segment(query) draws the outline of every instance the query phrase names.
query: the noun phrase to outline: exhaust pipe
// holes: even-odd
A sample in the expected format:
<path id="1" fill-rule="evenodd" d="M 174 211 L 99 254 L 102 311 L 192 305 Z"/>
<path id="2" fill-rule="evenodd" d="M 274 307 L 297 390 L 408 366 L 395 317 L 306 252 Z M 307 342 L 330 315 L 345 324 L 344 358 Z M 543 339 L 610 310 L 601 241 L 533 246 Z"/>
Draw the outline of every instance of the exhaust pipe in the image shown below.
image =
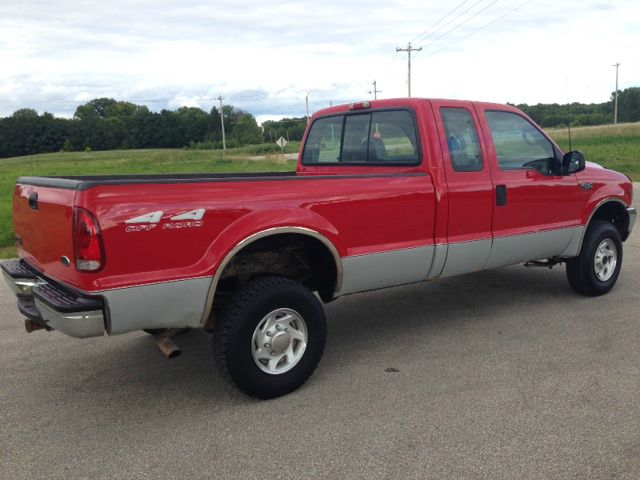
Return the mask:
<path id="1" fill-rule="evenodd" d="M 45 329 L 46 327 L 29 319 L 25 319 L 25 329 L 27 333 L 31 333 L 38 330 Z"/>
<path id="2" fill-rule="evenodd" d="M 157 345 L 160 350 L 168 359 L 172 359 L 177 357 L 181 355 L 182 353 L 181 349 L 169 338 L 164 337 L 162 338 L 156 338 Z"/>
<path id="3" fill-rule="evenodd" d="M 160 333 L 155 334 L 154 336 L 157 345 L 159 349 L 168 359 L 172 359 L 177 357 L 182 354 L 182 350 L 172 341 L 171 337 L 185 330 L 183 329 L 168 329 Z"/>

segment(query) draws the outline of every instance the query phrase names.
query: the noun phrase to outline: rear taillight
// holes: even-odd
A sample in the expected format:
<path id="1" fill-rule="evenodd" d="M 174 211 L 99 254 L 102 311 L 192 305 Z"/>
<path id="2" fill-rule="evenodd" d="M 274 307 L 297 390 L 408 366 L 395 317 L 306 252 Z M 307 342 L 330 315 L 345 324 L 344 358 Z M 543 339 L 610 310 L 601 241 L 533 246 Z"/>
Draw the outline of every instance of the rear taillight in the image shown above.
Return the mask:
<path id="1" fill-rule="evenodd" d="M 74 208 L 74 220 L 73 231 L 76 266 L 78 270 L 87 271 L 99 271 L 104 265 L 104 251 L 102 243 L 102 234 L 97 220 L 93 214 L 87 210 L 80 208 Z"/>

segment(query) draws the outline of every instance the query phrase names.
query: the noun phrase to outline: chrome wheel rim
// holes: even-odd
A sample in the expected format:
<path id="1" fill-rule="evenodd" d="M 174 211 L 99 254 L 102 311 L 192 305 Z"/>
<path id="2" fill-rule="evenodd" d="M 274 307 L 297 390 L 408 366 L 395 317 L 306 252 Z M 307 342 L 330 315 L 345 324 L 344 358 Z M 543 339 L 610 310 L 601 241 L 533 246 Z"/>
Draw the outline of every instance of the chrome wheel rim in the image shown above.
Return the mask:
<path id="1" fill-rule="evenodd" d="M 613 240 L 608 238 L 601 241 L 595 252 L 594 259 L 594 272 L 599 281 L 607 281 L 613 276 L 617 263 L 617 248 Z"/>
<path id="2" fill-rule="evenodd" d="M 263 372 L 273 375 L 285 373 L 295 367 L 303 357 L 308 341 L 308 329 L 303 317 L 296 311 L 286 308 L 279 308 L 269 313 L 258 323 L 251 340 L 251 349 L 254 362 Z"/>

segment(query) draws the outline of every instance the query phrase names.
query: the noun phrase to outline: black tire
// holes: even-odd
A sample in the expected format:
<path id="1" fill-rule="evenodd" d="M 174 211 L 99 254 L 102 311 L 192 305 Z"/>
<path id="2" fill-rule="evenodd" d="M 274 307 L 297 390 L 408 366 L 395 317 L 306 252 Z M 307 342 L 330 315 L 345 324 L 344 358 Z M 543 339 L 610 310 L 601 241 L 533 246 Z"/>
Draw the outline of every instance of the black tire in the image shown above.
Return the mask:
<path id="1" fill-rule="evenodd" d="M 322 306 L 316 297 L 298 282 L 286 278 L 270 276 L 253 280 L 235 294 L 230 302 L 221 313 L 216 322 L 213 335 L 213 347 L 215 359 L 223 375 L 249 396 L 262 399 L 273 398 L 287 394 L 299 388 L 312 375 L 322 356 L 326 339 L 326 321 Z M 262 323 L 266 316 L 279 309 L 289 309 L 298 313 L 306 325 L 307 341 L 302 355 L 292 368 L 284 373 L 274 374 L 263 371 L 254 359 L 252 341 L 258 325 Z"/>
<path id="2" fill-rule="evenodd" d="M 599 221 L 589 226 L 579 256 L 568 260 L 566 264 L 567 277 L 570 285 L 577 293 L 588 296 L 599 296 L 608 293 L 616 283 L 620 272 L 623 256 L 623 249 L 620 235 L 616 227 L 611 222 Z M 615 245 L 617 257 L 615 267 L 611 276 L 604 281 L 596 276 L 595 261 L 596 250 L 607 238 Z"/>

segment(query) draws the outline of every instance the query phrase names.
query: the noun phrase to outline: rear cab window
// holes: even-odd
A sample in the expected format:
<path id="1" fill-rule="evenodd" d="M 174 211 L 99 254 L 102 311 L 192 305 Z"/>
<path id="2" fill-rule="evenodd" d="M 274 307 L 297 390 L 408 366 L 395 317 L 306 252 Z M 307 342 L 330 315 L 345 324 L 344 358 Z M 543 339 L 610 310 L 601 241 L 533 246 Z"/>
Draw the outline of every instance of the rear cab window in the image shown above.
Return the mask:
<path id="1" fill-rule="evenodd" d="M 371 166 L 408 165 L 418 165 L 421 160 L 414 115 L 409 110 L 382 110 L 369 112 L 340 114 L 316 119 L 310 129 L 304 148 L 302 160 L 303 165 L 367 165 Z"/>

